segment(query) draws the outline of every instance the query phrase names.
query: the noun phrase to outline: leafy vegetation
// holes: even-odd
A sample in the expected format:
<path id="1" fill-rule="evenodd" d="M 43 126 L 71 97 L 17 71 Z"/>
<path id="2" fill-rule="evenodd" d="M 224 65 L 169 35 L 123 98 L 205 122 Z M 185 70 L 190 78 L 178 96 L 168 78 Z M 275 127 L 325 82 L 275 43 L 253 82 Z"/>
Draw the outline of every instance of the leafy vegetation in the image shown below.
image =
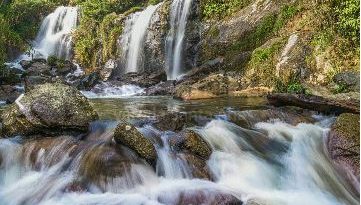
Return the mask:
<path id="1" fill-rule="evenodd" d="M 202 14 L 204 18 L 209 19 L 221 19 L 231 14 L 237 10 L 242 8 L 248 5 L 251 1 L 249 0 L 206 0 L 202 2 Z"/>

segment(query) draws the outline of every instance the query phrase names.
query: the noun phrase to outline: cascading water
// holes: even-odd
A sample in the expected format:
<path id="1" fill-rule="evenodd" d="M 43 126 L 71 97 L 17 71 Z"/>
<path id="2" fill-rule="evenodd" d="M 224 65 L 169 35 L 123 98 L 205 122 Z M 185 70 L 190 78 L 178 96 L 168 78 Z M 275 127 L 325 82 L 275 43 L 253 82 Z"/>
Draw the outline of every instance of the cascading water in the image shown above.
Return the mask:
<path id="1" fill-rule="evenodd" d="M 192 0 L 173 0 L 171 5 L 170 18 L 170 30 L 167 37 L 166 42 L 166 62 L 167 76 L 169 80 L 174 80 L 181 75 L 183 71 L 182 69 L 184 64 L 182 63 L 183 57 L 183 51 L 186 27 L 189 14 L 192 3 Z"/>
<path id="2" fill-rule="evenodd" d="M 91 134 L 81 140 L 66 136 L 24 141 L 19 138 L 0 139 L 0 205 L 62 205 L 69 204 L 78 205 L 93 204 L 97 205 L 122 204 L 193 204 L 186 201 L 196 196 L 204 200 L 216 200 L 220 193 L 235 196 L 247 204 L 253 202 L 270 205 L 288 204 L 293 205 L 326 205 L 359 204 L 357 196 L 352 194 L 348 186 L 334 170 L 324 150 L 324 140 L 333 118 L 325 118 L 314 124 L 299 124 L 295 126 L 278 121 L 256 123 L 254 130 L 245 129 L 223 120 L 213 120 L 203 127 L 195 129 L 205 139 L 214 151 L 207 163 L 213 180 L 197 179 L 186 173 L 192 168 L 183 160 L 171 160 L 180 153 L 170 148 L 168 141 L 175 133 L 159 131 L 148 124 L 138 129 L 157 143 L 158 160 L 155 170 L 125 147 L 113 145 L 111 141 L 112 131 L 117 123 L 106 122 L 92 125 Z"/>
<path id="3" fill-rule="evenodd" d="M 78 19 L 78 7 L 66 7 L 62 6 L 57 8 L 54 12 L 48 15 L 43 21 L 33 46 L 33 48 L 35 55 L 39 55 L 43 57 L 54 55 L 58 57 L 58 58 L 71 59 L 72 55 L 72 41 L 71 32 L 76 28 Z"/>
<path id="4" fill-rule="evenodd" d="M 148 6 L 145 10 L 131 14 L 125 22 L 124 31 L 121 37 L 120 43 L 122 46 L 122 59 L 124 67 L 124 73 L 133 72 L 138 72 L 143 70 L 143 61 L 144 57 L 143 55 L 145 39 L 150 22 L 153 15 L 156 10 L 160 5 L 160 4 L 156 5 L 152 5 Z"/>

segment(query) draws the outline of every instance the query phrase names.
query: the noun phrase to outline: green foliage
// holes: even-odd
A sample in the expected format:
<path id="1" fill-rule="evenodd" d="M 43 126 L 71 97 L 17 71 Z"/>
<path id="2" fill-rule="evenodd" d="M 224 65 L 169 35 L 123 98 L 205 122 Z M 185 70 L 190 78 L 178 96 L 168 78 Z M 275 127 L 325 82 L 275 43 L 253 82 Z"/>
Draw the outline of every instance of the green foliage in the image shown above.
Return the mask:
<path id="1" fill-rule="evenodd" d="M 220 19 L 225 17 L 231 14 L 237 10 L 242 8 L 246 6 L 250 3 L 250 0 L 206 0 L 202 2 L 202 13 L 204 18 L 209 19 Z"/>
<path id="2" fill-rule="evenodd" d="M 299 10 L 296 6 L 290 5 L 285 5 L 281 10 L 280 14 L 278 16 L 274 25 L 273 32 L 277 32 L 293 17 L 297 14 Z"/>
<path id="3" fill-rule="evenodd" d="M 360 8 L 360 1 L 358 0 L 333 0 L 333 5 L 334 13 L 336 21 L 335 23 L 337 31 L 342 35 L 345 37 L 350 39 L 354 44 L 358 46 L 360 33 L 360 14 L 359 16 Z"/>
<path id="4" fill-rule="evenodd" d="M 161 2 L 161 0 L 149 0 L 148 3 L 150 5 L 155 5 Z"/>
<path id="5" fill-rule="evenodd" d="M 336 94 L 346 92 L 348 91 L 348 86 L 343 84 L 337 84 L 333 90 L 333 93 Z"/>
<path id="6" fill-rule="evenodd" d="M 48 56 L 47 61 L 48 65 L 53 66 L 55 66 L 57 62 L 57 60 L 58 60 L 56 56 L 50 55 L 52 56 Z"/>
<path id="7" fill-rule="evenodd" d="M 306 90 L 303 86 L 303 85 L 298 82 L 293 82 L 289 84 L 288 83 L 287 89 L 287 93 L 298 94 L 304 94 Z"/>
<path id="8" fill-rule="evenodd" d="M 242 39 L 231 47 L 232 50 L 242 51 L 251 50 L 262 45 L 267 37 L 274 33 L 273 32 L 274 25 L 276 21 L 277 17 L 277 15 L 271 15 L 264 17 L 264 18 L 257 28 L 253 31 L 244 35 Z"/>

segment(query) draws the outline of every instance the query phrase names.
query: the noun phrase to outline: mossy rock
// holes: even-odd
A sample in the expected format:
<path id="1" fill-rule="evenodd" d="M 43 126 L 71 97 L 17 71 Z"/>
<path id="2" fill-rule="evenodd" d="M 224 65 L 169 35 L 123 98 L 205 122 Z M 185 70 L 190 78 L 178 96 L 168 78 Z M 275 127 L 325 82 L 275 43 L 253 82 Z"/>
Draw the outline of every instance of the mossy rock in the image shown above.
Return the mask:
<path id="1" fill-rule="evenodd" d="M 210 155 L 211 155 L 212 151 L 208 143 L 196 132 L 192 130 L 188 130 L 181 132 L 181 133 L 170 140 L 170 144 L 172 148 L 178 151 L 185 151 L 193 154 L 201 158 L 206 160 L 209 159 Z"/>
<path id="2" fill-rule="evenodd" d="M 335 122 L 332 126 L 329 135 L 327 145 L 328 150 L 330 154 L 331 158 L 336 166 L 343 172 L 345 172 L 341 174 L 355 187 L 355 190 L 359 190 L 360 170 L 360 114 L 343 113 L 337 118 Z"/>
<path id="3" fill-rule="evenodd" d="M 157 155 L 156 150 L 150 139 L 147 138 L 140 133 L 137 129 L 137 128 L 132 125 L 125 122 L 120 122 L 116 128 L 114 134 L 114 138 L 115 142 L 123 145 L 131 149 L 138 154 L 138 155 L 146 160 L 151 163 L 155 162 L 157 158 Z"/>
<path id="4" fill-rule="evenodd" d="M 72 87 L 62 84 L 54 83 L 56 84 L 45 83 L 47 84 L 38 85 L 28 92 L 18 98 L 14 104 L 5 109 L 2 115 L 3 127 L 3 132 L 6 136 L 23 135 L 27 136 L 28 135 L 42 133 L 52 134 L 57 133 L 65 133 L 69 132 L 73 133 L 86 132 L 90 123 L 93 121 L 98 119 L 98 115 L 93 109 L 86 98 L 79 91 Z"/>

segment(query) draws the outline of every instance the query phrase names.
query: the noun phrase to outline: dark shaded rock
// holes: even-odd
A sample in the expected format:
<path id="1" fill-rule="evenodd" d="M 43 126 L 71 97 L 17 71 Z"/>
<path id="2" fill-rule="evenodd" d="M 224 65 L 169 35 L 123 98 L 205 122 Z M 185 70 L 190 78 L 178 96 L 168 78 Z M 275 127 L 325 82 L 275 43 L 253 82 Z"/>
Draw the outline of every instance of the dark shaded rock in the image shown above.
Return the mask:
<path id="1" fill-rule="evenodd" d="M 181 151 L 187 151 L 200 157 L 205 160 L 209 158 L 212 152 L 211 148 L 205 140 L 193 130 L 187 130 L 183 132 L 170 139 L 170 145 L 174 150 Z"/>
<path id="2" fill-rule="evenodd" d="M 25 76 L 24 80 L 25 84 L 25 90 L 28 91 L 29 91 L 34 88 L 34 86 L 46 83 L 50 83 L 52 82 L 52 78 L 49 76 Z"/>
<path id="3" fill-rule="evenodd" d="M 335 75 L 333 79 L 334 82 L 340 85 L 346 86 L 349 90 L 355 91 L 359 91 L 360 89 L 360 73 L 352 71 L 344 71 L 346 72 L 342 72 Z"/>
<path id="4" fill-rule="evenodd" d="M 64 76 L 70 73 L 75 71 L 77 69 L 76 65 L 71 62 L 71 61 L 66 60 L 64 61 L 58 62 L 55 67 L 56 71 L 56 75 Z"/>
<path id="5" fill-rule="evenodd" d="M 86 132 L 90 123 L 98 118 L 97 114 L 90 105 L 86 98 L 77 90 L 74 88 L 66 85 L 55 83 L 53 84 L 47 83 L 45 84 L 36 86 L 22 97 L 19 98 L 17 102 L 5 110 L 2 115 L 4 134 L 8 136 L 21 135 L 27 136 L 36 133 L 45 133 L 52 134 L 56 133 L 81 132 Z"/>
<path id="6" fill-rule="evenodd" d="M 150 87 L 146 89 L 145 90 L 145 94 L 143 94 L 147 96 L 168 95 L 173 95 L 175 91 L 175 81 L 169 80 L 170 81 L 162 82 L 154 86 Z"/>
<path id="7" fill-rule="evenodd" d="M 315 113 L 309 111 L 301 109 L 297 109 L 296 107 L 283 107 L 285 108 L 280 108 L 261 110 L 256 110 L 234 111 L 228 111 L 227 116 L 230 121 L 236 124 L 241 127 L 249 129 L 253 127 L 256 123 L 261 122 L 266 122 L 272 119 L 278 119 L 289 124 L 296 125 L 300 123 L 313 123 L 316 121 L 310 116 Z"/>
<path id="8" fill-rule="evenodd" d="M 348 100 L 350 101 L 334 100 L 325 98 L 318 96 L 299 94 L 295 94 L 278 93 L 274 94 L 270 94 L 266 96 L 270 104 L 276 106 L 294 106 L 306 109 L 313 110 L 329 114 L 330 113 L 339 114 L 348 112 L 353 113 L 359 113 L 359 102 Z"/>
<path id="9" fill-rule="evenodd" d="M 4 101 L 9 104 L 15 102 L 15 100 L 19 97 L 21 93 L 19 92 L 15 86 L 7 85 L 4 85 L 0 86 L 0 101 Z"/>
<path id="10" fill-rule="evenodd" d="M 51 68 L 46 62 L 38 61 L 33 61 L 30 66 L 25 70 L 25 74 L 30 76 L 34 76 L 45 75 L 50 76 L 51 74 Z"/>
<path id="11" fill-rule="evenodd" d="M 100 78 L 100 76 L 98 72 L 94 72 L 90 74 L 85 76 L 84 78 L 80 80 L 78 87 L 78 89 L 83 90 L 90 90 L 99 82 Z"/>
<path id="12" fill-rule="evenodd" d="M 136 152 L 139 156 L 145 159 L 149 162 L 154 163 L 157 158 L 157 154 L 155 148 L 150 139 L 147 138 L 138 131 L 137 128 L 130 124 L 124 122 L 120 122 L 122 123 L 119 123 L 115 130 L 114 134 L 114 138 L 115 142 L 123 145 L 131 149 Z"/>
<path id="13" fill-rule="evenodd" d="M 329 135 L 327 144 L 328 150 L 332 159 L 338 168 L 344 172 L 343 176 L 345 176 L 351 184 L 353 184 L 356 189 L 359 193 L 360 169 L 360 115 L 347 113 L 344 113 L 337 117 L 336 122 L 332 126 Z"/>
<path id="14" fill-rule="evenodd" d="M 137 73 L 133 72 L 124 74 L 118 77 L 117 78 L 118 84 L 122 85 L 129 84 L 137 85 L 141 87 L 148 87 L 153 86 L 163 81 L 167 81 L 167 77 L 165 72 L 163 71 L 159 72 L 153 73 L 142 72 L 144 73 Z"/>
<path id="15" fill-rule="evenodd" d="M 12 85 L 19 84 L 21 81 L 20 75 L 18 74 L 16 70 L 7 66 L 0 66 L 0 85 Z"/>
<path id="16" fill-rule="evenodd" d="M 194 190 L 190 191 L 185 191 L 178 194 L 177 198 L 170 197 L 170 198 L 166 197 L 162 197 L 158 199 L 160 203 L 169 204 L 185 205 L 196 204 L 218 205 L 240 205 L 244 204 L 240 200 L 233 196 L 229 194 L 220 193 L 220 192 L 213 190 Z"/>
<path id="17" fill-rule="evenodd" d="M 22 60 L 18 63 L 22 66 L 22 68 L 26 70 L 27 69 L 32 65 L 32 61 L 26 60 Z"/>
<path id="18" fill-rule="evenodd" d="M 155 127 L 163 131 L 178 131 L 182 130 L 186 122 L 187 115 L 183 113 L 173 112 L 174 113 L 169 113 L 158 117 L 155 123 L 154 124 Z"/>

